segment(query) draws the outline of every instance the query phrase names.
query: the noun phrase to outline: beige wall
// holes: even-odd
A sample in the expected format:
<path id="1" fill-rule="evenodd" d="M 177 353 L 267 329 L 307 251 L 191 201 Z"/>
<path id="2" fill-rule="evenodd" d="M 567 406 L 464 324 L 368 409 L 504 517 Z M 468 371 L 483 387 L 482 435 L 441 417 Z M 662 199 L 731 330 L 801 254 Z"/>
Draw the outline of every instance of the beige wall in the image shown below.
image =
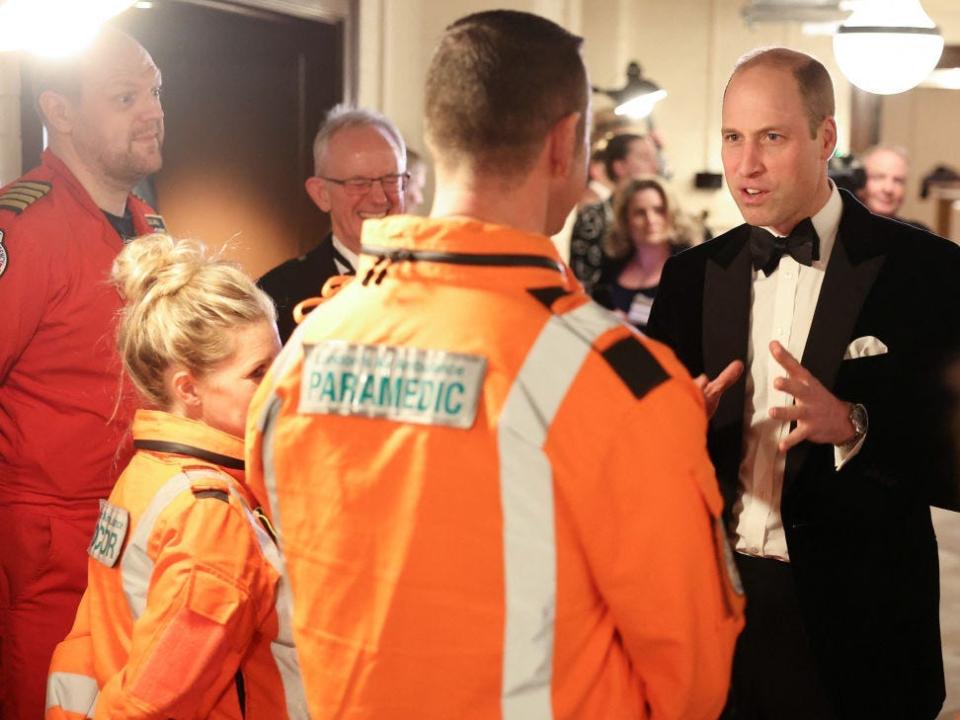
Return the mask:
<path id="1" fill-rule="evenodd" d="M 655 113 L 655 123 L 664 140 L 675 187 L 684 205 L 692 212 L 709 211 L 709 224 L 718 231 L 739 222 L 739 214 L 726 191 L 699 191 L 692 187 L 694 173 L 703 170 L 720 171 L 719 142 L 720 103 L 723 85 L 732 64 L 741 53 L 763 44 L 784 44 L 811 52 L 825 62 L 836 79 L 841 150 L 847 149 L 849 133 L 849 87 L 833 64 L 830 38 L 803 36 L 796 24 L 766 24 L 747 28 L 739 15 L 743 0 L 463 0 L 359 0 L 359 36 L 358 101 L 391 115 L 414 149 L 423 150 L 422 129 L 423 82 L 432 49 L 446 25 L 466 13 L 503 6 L 541 13 L 586 38 L 584 55 L 594 83 L 605 87 L 622 85 L 626 63 L 636 58 L 647 74 L 670 92 Z M 928 169 L 928 159 L 953 157 L 957 149 L 956 132 L 947 132 L 960 92 L 917 90 L 885 101 L 884 138 L 915 148 L 915 171 Z M 0 181 L 9 181 L 21 171 L 17 67 L 13 56 L 0 53 Z M 942 28 L 948 43 L 960 43 L 960 4 L 952 0 L 925 0 L 925 6 Z M 911 202 L 908 212 L 921 219 L 932 214 Z M 930 113 L 927 104 L 939 109 Z"/>
<path id="2" fill-rule="evenodd" d="M 14 55 L 0 53 L 0 187 L 21 175 L 21 143 L 19 66 Z"/>
<path id="3" fill-rule="evenodd" d="M 720 101 L 724 82 L 733 63 L 743 53 L 762 44 L 783 44 L 811 52 L 825 62 L 837 80 L 842 149 L 848 144 L 849 89 L 833 62 L 831 39 L 803 36 L 797 25 L 775 24 L 746 28 L 740 16 L 741 0 L 534 0 L 507 2 L 495 0 L 361 0 L 361 61 L 359 102 L 379 108 L 394 119 L 412 147 L 422 151 L 422 110 L 424 77 L 432 50 L 446 24 L 469 12 L 502 7 L 538 12 L 585 36 L 584 56 L 594 84 L 611 88 L 624 84 L 626 64 L 634 58 L 642 64 L 645 74 L 667 89 L 670 96 L 658 106 L 654 121 L 664 140 L 676 190 L 683 204 L 693 212 L 708 211 L 711 227 L 720 231 L 741 221 L 738 212 L 726 191 L 699 191 L 693 188 L 693 176 L 700 170 L 720 171 L 719 143 Z"/>

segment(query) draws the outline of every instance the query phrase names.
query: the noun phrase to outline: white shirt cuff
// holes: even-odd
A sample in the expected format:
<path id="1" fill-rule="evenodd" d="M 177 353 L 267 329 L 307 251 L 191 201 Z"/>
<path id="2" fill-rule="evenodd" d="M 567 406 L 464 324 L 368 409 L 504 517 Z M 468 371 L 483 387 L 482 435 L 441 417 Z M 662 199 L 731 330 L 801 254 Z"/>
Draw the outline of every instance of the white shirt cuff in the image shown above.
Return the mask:
<path id="1" fill-rule="evenodd" d="M 839 471 L 846 464 L 857 455 L 861 448 L 866 437 L 866 432 L 854 445 L 848 448 L 844 446 L 834 445 L 835 470 Z"/>

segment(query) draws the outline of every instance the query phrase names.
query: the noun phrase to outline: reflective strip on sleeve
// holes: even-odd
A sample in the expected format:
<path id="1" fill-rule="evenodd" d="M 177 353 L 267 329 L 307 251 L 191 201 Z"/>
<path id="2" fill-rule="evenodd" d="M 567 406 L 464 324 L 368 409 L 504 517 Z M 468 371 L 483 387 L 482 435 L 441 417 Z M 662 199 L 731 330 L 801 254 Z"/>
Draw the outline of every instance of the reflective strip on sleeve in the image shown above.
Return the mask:
<path id="1" fill-rule="evenodd" d="M 99 688 L 95 679 L 85 675 L 63 672 L 53 672 L 48 675 L 45 708 L 49 710 L 56 707 L 68 712 L 80 714 L 90 718 L 94 717 L 94 710 L 99 693 Z"/>
<path id="2" fill-rule="evenodd" d="M 122 584 L 134 621 L 140 618 L 145 610 L 148 588 L 154 565 L 153 561 L 148 555 L 147 546 L 158 517 L 178 495 L 191 489 L 191 480 L 186 474 L 181 473 L 168 480 L 158 491 L 141 517 L 129 540 L 120 562 Z"/>
<path id="3" fill-rule="evenodd" d="M 278 619 L 278 628 L 277 635 L 271 642 L 271 651 L 283 685 L 288 717 L 292 720 L 309 718 L 305 692 L 302 681 L 297 653 L 293 640 L 291 610 L 292 605 L 289 590 L 289 586 L 284 576 L 282 557 L 277 546 L 251 510 L 243 497 L 235 490 L 235 486 L 231 482 L 231 491 L 242 507 L 247 521 L 252 527 L 262 553 L 265 558 L 280 575 L 275 606 Z"/>
<path id="4" fill-rule="evenodd" d="M 498 427 L 501 502 L 503 517 L 505 620 L 501 706 L 504 720 L 545 720 L 552 718 L 551 687 L 556 602 L 556 558 L 552 467 L 543 447 L 556 413 L 589 353 L 593 342 L 603 333 L 621 324 L 613 315 L 591 302 L 561 316 L 551 317 L 530 350 L 507 397 Z"/>

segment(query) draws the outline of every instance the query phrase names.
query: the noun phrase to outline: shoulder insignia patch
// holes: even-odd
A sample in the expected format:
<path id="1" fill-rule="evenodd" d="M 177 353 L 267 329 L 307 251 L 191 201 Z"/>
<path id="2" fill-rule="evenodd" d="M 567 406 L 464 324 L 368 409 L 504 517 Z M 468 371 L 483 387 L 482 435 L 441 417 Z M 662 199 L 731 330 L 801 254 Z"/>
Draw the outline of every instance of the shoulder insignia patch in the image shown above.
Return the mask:
<path id="1" fill-rule="evenodd" d="M 549 310 L 551 309 L 554 303 L 562 297 L 571 294 L 567 290 L 560 286 L 550 286 L 539 288 L 530 288 L 526 291 Z"/>
<path id="2" fill-rule="evenodd" d="M 211 498 L 219 500 L 223 502 L 229 502 L 229 496 L 227 492 L 213 489 L 200 490 L 194 489 L 193 492 L 195 498 L 202 499 L 206 499 Z"/>
<path id="3" fill-rule="evenodd" d="M 51 183 L 44 181 L 21 181 L 12 185 L 0 195 L 0 210 L 9 210 L 18 215 L 32 204 L 49 193 L 52 187 Z"/>
<path id="4" fill-rule="evenodd" d="M 6 249 L 3 243 L 4 234 L 2 230 L 0 230 L 0 277 L 2 277 L 7 267 L 8 263 L 8 254 Z"/>
<path id="5" fill-rule="evenodd" d="M 155 214 L 146 214 L 144 217 L 146 224 L 153 230 L 159 232 L 166 232 L 166 227 L 162 216 Z"/>
<path id="6" fill-rule="evenodd" d="M 640 399 L 670 377 L 656 359 L 637 338 L 631 335 L 616 342 L 601 353 L 603 357 L 613 370 L 627 386 L 636 398 Z"/>
<path id="7" fill-rule="evenodd" d="M 125 538 L 129 528 L 129 512 L 125 509 L 100 499 L 100 513 L 92 540 L 88 550 L 88 556 L 108 567 L 114 567 L 121 554 Z"/>

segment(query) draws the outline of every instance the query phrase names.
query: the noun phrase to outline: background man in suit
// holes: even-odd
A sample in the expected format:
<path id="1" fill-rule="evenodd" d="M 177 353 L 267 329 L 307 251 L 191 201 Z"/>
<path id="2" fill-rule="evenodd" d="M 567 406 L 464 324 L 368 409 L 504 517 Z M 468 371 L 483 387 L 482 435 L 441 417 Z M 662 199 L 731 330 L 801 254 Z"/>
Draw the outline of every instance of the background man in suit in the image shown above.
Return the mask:
<path id="1" fill-rule="evenodd" d="M 915 220 L 906 220 L 898 216 L 905 199 L 907 182 L 909 171 L 909 155 L 905 149 L 897 146 L 874 145 L 862 154 L 861 159 L 866 175 L 866 182 L 863 188 L 858 194 L 860 199 L 871 212 L 905 222 L 925 230 L 930 230 L 927 226 Z"/>
<path id="2" fill-rule="evenodd" d="M 315 174 L 305 181 L 306 191 L 317 207 L 330 214 L 332 231 L 316 248 L 271 270 L 260 279 L 259 284 L 274 300 L 278 311 L 278 324 L 281 340 L 285 343 L 295 328 L 293 310 L 301 300 L 318 296 L 326 280 L 333 276 L 355 273 L 361 245 L 361 227 L 364 220 L 404 212 L 404 192 L 409 177 L 405 170 L 406 147 L 399 130 L 386 116 L 370 110 L 339 105 L 331 110 L 316 136 L 313 147 Z"/>
<path id="3" fill-rule="evenodd" d="M 735 68 L 722 101 L 722 153 L 726 180 L 747 224 L 668 261 L 647 331 L 672 345 L 703 388 L 712 415 L 709 437 L 711 453 L 725 497 L 728 525 L 748 597 L 747 626 L 738 643 L 728 712 L 734 718 L 935 718 L 945 693 L 938 619 L 938 559 L 928 504 L 943 501 L 953 475 L 947 459 L 947 396 L 939 385 L 943 368 L 958 346 L 960 249 L 932 235 L 874 215 L 828 180 L 826 164 L 837 141 L 832 83 L 824 67 L 808 55 L 776 47 L 745 56 Z"/>

